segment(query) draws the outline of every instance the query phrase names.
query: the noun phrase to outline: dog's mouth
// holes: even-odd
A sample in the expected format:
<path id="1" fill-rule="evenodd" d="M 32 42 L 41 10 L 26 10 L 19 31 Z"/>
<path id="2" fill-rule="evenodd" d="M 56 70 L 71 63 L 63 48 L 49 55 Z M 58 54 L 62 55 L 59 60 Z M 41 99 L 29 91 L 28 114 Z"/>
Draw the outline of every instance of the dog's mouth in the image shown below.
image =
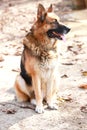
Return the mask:
<path id="1" fill-rule="evenodd" d="M 62 26 L 57 29 L 51 29 L 47 31 L 47 33 L 48 37 L 53 38 L 57 38 L 57 39 L 65 41 L 65 34 L 66 34 L 71 30 L 65 26 Z"/>
<path id="2" fill-rule="evenodd" d="M 57 33 L 59 32 L 55 29 L 51 30 L 48 30 L 47 35 L 49 36 L 47 37 L 54 38 L 58 38 L 59 40 L 63 40 L 64 39 L 64 35 L 59 33 Z"/>

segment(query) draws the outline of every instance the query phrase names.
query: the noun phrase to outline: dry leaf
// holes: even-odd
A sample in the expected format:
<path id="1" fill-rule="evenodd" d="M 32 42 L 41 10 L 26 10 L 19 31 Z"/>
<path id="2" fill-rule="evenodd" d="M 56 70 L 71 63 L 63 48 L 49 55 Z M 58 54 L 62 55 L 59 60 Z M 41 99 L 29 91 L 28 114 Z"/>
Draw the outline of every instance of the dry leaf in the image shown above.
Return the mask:
<path id="1" fill-rule="evenodd" d="M 73 65 L 73 63 L 62 63 L 62 65 Z"/>
<path id="2" fill-rule="evenodd" d="M 87 84 L 84 84 L 80 86 L 78 87 L 82 89 L 87 89 Z"/>
<path id="3" fill-rule="evenodd" d="M 84 106 L 83 106 L 80 108 L 81 112 L 86 113 L 87 113 L 87 105 L 86 105 Z"/>
<path id="4" fill-rule="evenodd" d="M 82 49 L 82 44 L 79 44 L 77 45 L 79 49 Z"/>
<path id="5" fill-rule="evenodd" d="M 72 95 L 68 95 L 64 97 L 59 97 L 56 99 L 62 102 L 67 101 L 71 101 L 72 99 L 70 96 Z"/>
<path id="6" fill-rule="evenodd" d="M 79 53 L 76 51 L 72 50 L 73 48 L 73 46 L 69 46 L 68 45 L 67 50 L 72 52 L 77 55 Z"/>
<path id="7" fill-rule="evenodd" d="M 73 46 L 68 46 L 67 49 L 68 51 L 72 51 L 71 48 L 72 50 Z"/>
<path id="8" fill-rule="evenodd" d="M 21 51 L 18 51 L 13 54 L 16 56 L 20 56 L 21 55 Z"/>
<path id="9" fill-rule="evenodd" d="M 59 97 L 56 99 L 60 102 L 64 102 L 65 100 L 63 99 L 65 98 Z"/>
<path id="10" fill-rule="evenodd" d="M 67 97 L 63 99 L 66 101 L 71 101 L 73 99 L 71 97 Z"/>
<path id="11" fill-rule="evenodd" d="M 4 59 L 2 55 L 0 55 L 0 62 L 4 61 Z"/>
<path id="12" fill-rule="evenodd" d="M 83 71 L 82 74 L 82 76 L 87 76 L 87 71 Z"/>
<path id="13" fill-rule="evenodd" d="M 69 77 L 65 74 L 60 77 L 62 78 L 67 78 Z"/>
<path id="14" fill-rule="evenodd" d="M 16 110 L 12 109 L 5 109 L 7 110 L 2 110 L 2 112 L 5 112 L 7 114 L 15 114 L 16 112 Z"/>
<path id="15" fill-rule="evenodd" d="M 20 72 L 20 71 L 19 67 L 18 69 L 12 69 L 12 71 L 16 72 Z"/>

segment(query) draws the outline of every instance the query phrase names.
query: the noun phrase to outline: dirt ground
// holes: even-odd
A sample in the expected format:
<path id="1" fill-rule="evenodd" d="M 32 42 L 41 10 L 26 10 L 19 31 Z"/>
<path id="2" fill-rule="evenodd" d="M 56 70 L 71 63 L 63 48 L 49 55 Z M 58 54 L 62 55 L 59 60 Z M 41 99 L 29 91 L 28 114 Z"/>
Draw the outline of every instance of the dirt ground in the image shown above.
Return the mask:
<path id="1" fill-rule="evenodd" d="M 62 1 L 60 0 L 56 1 L 52 0 L 47 0 L 49 1 L 44 0 L 40 1 L 30 0 L 1 0 L 0 3 L 0 130 L 87 130 L 87 90 L 78 87 L 83 84 L 87 83 L 87 10 L 73 11 L 68 7 L 63 6 L 65 5 L 58 3 Z M 71 32 L 66 36 L 66 42 L 59 42 L 59 70 L 58 75 L 60 72 L 60 83 L 58 97 L 58 107 L 59 107 L 58 111 L 53 111 L 46 109 L 44 114 L 38 114 L 33 111 L 35 110 L 29 109 L 28 103 L 24 104 L 19 104 L 16 100 L 13 86 L 16 75 L 20 72 L 20 58 L 22 50 L 23 50 L 22 41 L 23 38 L 29 30 L 35 18 L 38 3 L 43 3 L 47 8 L 52 2 L 54 7 L 54 11 L 60 16 L 62 22 L 71 28 Z"/>

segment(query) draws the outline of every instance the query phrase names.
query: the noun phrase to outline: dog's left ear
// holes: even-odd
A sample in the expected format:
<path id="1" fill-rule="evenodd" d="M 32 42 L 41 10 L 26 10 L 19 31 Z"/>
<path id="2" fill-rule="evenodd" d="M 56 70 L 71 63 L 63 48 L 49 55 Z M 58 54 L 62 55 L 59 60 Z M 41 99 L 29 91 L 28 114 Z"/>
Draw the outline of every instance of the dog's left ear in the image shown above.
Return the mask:
<path id="1" fill-rule="evenodd" d="M 38 19 L 42 22 L 43 22 L 46 16 L 46 12 L 44 6 L 41 4 L 38 5 L 37 15 L 37 19 Z"/>
<path id="2" fill-rule="evenodd" d="M 52 12 L 53 8 L 51 3 L 50 7 L 49 7 L 47 12 L 50 12 L 48 13 Z"/>

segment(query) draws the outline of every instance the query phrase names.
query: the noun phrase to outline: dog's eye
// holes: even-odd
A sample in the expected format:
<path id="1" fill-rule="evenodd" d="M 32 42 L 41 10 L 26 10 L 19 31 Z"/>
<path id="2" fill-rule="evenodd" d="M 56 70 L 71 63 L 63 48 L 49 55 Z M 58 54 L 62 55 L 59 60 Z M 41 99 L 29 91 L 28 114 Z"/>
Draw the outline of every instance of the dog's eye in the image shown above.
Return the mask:
<path id="1" fill-rule="evenodd" d="M 57 20 L 58 19 L 54 19 L 54 22 L 52 23 L 59 24 Z"/>
<path id="2" fill-rule="evenodd" d="M 53 19 L 51 22 L 47 20 L 47 23 L 50 24 L 58 24 L 58 23 L 57 19 Z"/>
<path id="3" fill-rule="evenodd" d="M 54 22 L 57 22 L 57 19 L 54 19 Z"/>
<path id="4" fill-rule="evenodd" d="M 57 19 L 55 19 L 50 23 L 54 24 L 58 24 L 58 23 Z"/>

